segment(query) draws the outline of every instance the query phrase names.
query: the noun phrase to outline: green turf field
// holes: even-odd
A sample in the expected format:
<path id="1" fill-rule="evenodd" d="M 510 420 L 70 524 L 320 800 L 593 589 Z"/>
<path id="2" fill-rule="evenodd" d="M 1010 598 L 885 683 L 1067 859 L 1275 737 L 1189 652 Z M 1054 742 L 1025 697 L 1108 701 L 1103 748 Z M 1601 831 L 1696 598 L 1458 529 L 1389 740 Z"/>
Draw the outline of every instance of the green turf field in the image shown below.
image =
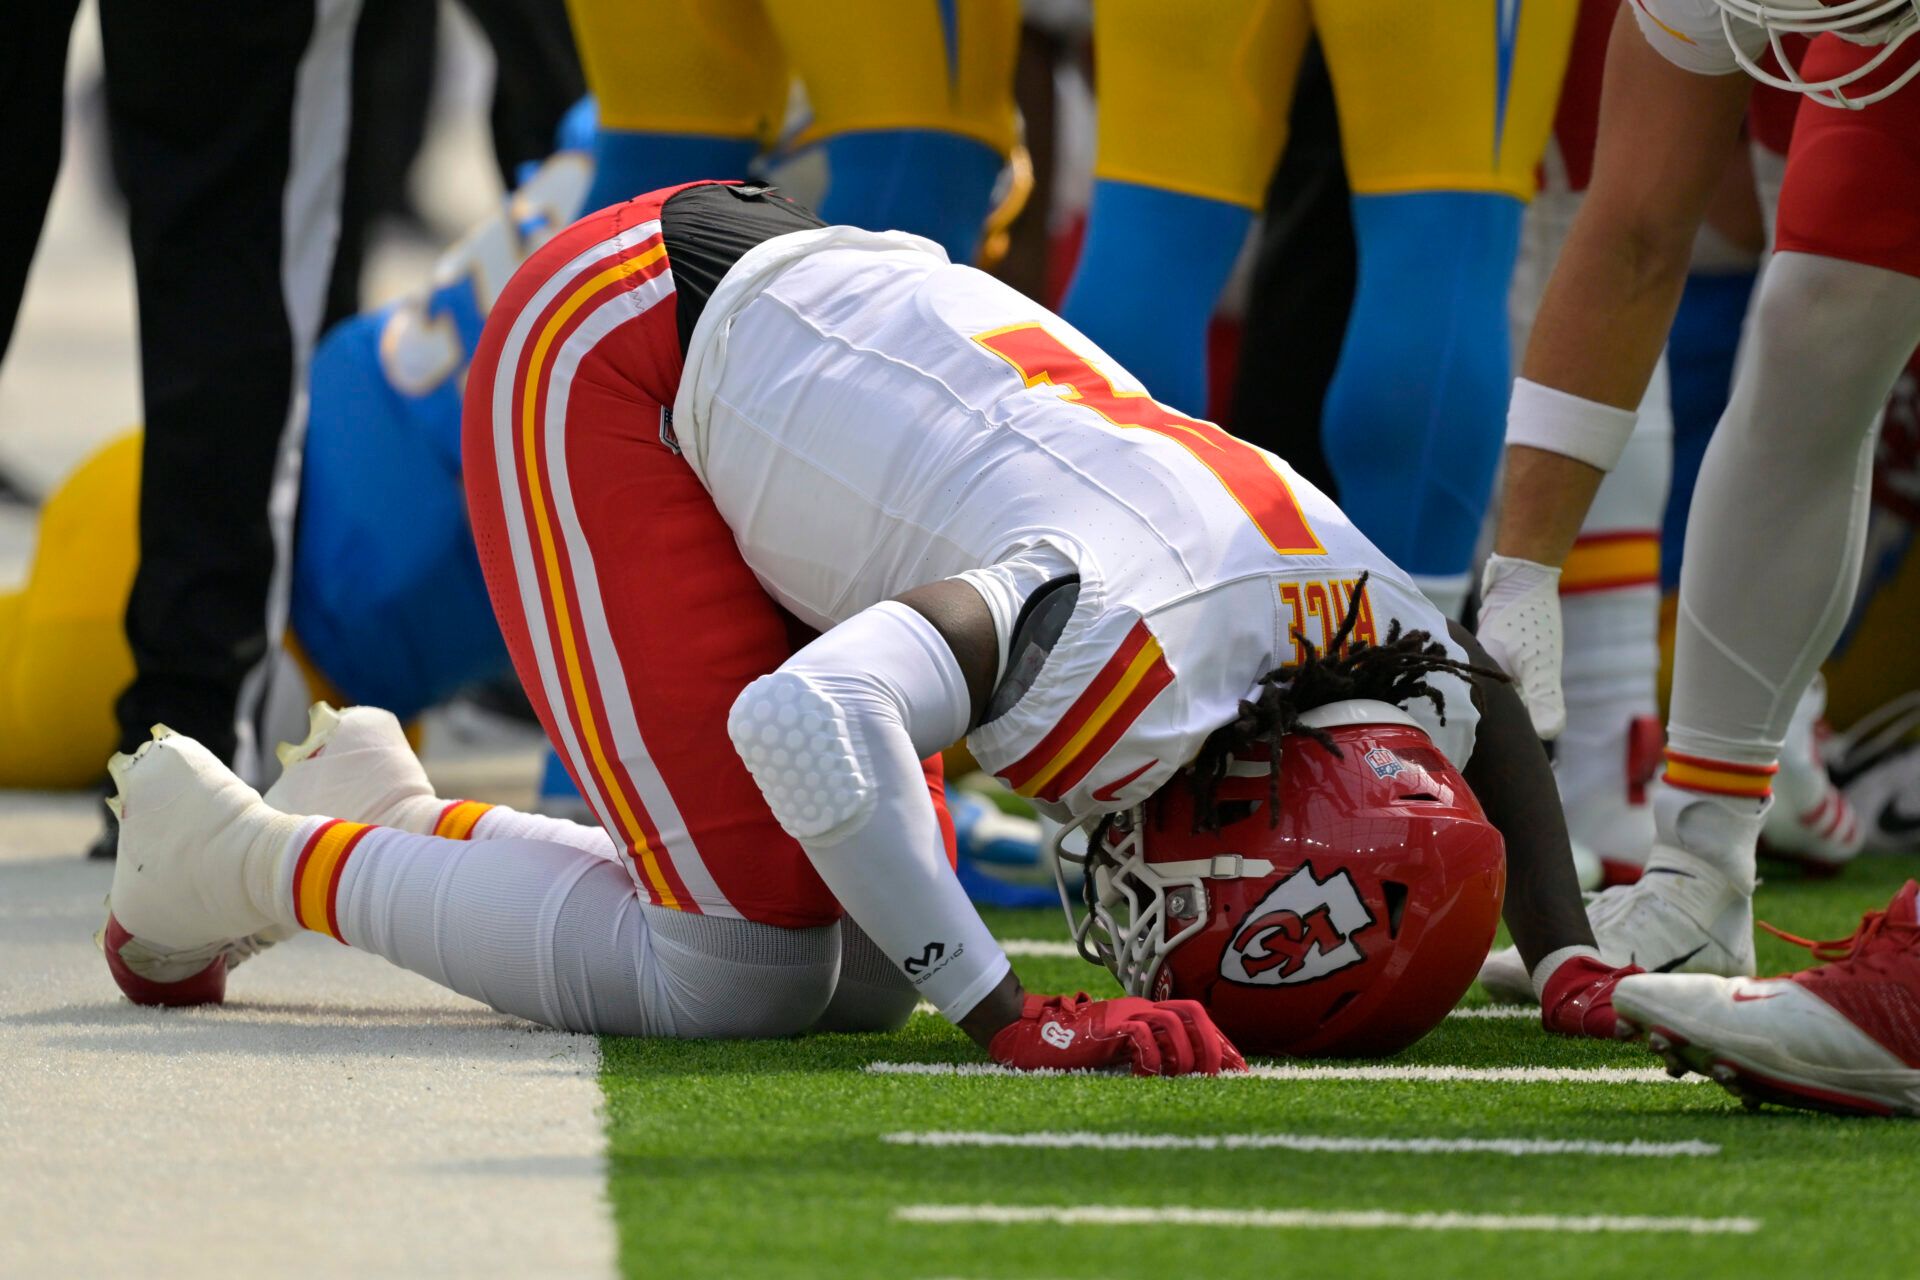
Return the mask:
<path id="1" fill-rule="evenodd" d="M 1910 1277 L 1920 1272 L 1920 1221 L 1914 1210 L 1920 1122 L 1850 1120 L 1769 1109 L 1751 1114 L 1712 1084 L 1661 1080 L 1516 1082 L 1453 1080 L 1028 1078 L 873 1073 L 870 1063 L 979 1063 L 979 1053 L 937 1016 L 916 1014 L 906 1032 L 746 1045 L 607 1039 L 604 1058 L 612 1203 L 629 1276 L 1121 1277 L 1244 1276 L 1596 1277 L 1621 1275 Z M 1658 1061 L 1638 1046 L 1550 1038 L 1531 1020 L 1455 1017 L 1386 1066 L 1658 1069 Z M 1812 883 L 1782 872 L 1758 894 L 1758 916 L 1810 937 L 1842 936 L 1920 868 L 1915 858 L 1864 859 L 1839 880 Z M 1182 1222 L 928 1221 L 976 1207 L 1212 1210 Z M 1110 978 L 1075 958 L 1015 958 L 1016 968 L 1035 990 L 1113 992 Z M 1185 1146 L 1161 1149 L 979 1145 L 982 1134 L 1170 1135 Z M 1522 1139 L 1590 1144 L 1546 1153 L 1407 1149 L 1415 1140 Z M 1064 939 L 1057 911 L 990 914 L 1001 939 Z M 1761 972 L 1804 967 L 1804 953 L 1762 934 Z M 1492 1215 L 1465 1229 L 1416 1229 L 1408 1218 L 1418 1215 Z M 904 1142 L 899 1135 L 966 1134 L 963 1146 Z M 1577 1232 L 1567 1218 L 1599 1217 L 1618 1230 Z M 1295 1218 L 1244 1220 L 1246 1212 L 1304 1211 Z M 1329 1219 L 1328 1215 L 1382 1212 L 1390 1219 Z M 1620 1154 L 1633 1143 L 1661 1144 L 1648 1154 Z M 1358 1152 L 1352 1139 L 1387 1139 Z"/>

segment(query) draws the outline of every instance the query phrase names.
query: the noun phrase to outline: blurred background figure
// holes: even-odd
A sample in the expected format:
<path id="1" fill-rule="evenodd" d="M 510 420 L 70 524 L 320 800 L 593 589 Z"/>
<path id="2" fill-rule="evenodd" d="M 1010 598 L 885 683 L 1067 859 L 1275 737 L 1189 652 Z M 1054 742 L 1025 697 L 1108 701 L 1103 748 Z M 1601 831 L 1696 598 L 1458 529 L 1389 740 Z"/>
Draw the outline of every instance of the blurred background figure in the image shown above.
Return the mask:
<path id="1" fill-rule="evenodd" d="M 1285 145 L 1296 76 L 1310 38 L 1317 36 L 1332 82 L 1358 256 L 1352 309 L 1322 417 L 1326 454 L 1344 506 L 1381 550 L 1412 573 L 1444 612 L 1459 612 L 1499 453 L 1510 369 L 1505 306 L 1525 201 L 1532 196 L 1573 28 L 1575 5 L 1527 0 L 1462 10 L 1401 0 L 1234 0 L 1175 12 L 1150 0 L 1101 0 L 1093 12 L 1100 131 L 1086 246 L 1062 313 L 1140 377 L 1155 397 L 1191 414 L 1207 411 L 1205 329 Z M 1249 350 L 1244 361 L 1287 360 L 1290 352 Z"/>
<path id="2" fill-rule="evenodd" d="M 1001 173 L 1017 143 L 1013 81 L 1020 34 L 1019 0 L 706 0 L 672 0 L 642 5 L 626 0 L 568 0 L 599 116 L 595 147 L 596 179 L 586 207 L 598 208 L 650 190 L 701 177 L 745 176 L 763 162 L 818 146 L 827 174 L 813 207 L 828 222 L 912 231 L 939 242 L 955 262 L 973 263 Z M 788 106 L 796 84 L 804 97 L 790 125 Z"/>

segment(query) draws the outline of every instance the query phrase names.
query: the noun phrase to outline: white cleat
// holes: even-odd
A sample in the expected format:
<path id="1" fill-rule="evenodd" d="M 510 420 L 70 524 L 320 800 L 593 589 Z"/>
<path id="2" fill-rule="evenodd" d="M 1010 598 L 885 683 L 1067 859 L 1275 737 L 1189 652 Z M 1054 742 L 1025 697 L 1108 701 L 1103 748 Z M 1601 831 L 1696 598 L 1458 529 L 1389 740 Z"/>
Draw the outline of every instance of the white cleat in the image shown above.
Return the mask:
<path id="1" fill-rule="evenodd" d="M 1920 1114 L 1920 929 L 1915 926 L 1916 885 L 1910 881 L 1885 912 L 1870 913 L 1852 939 L 1810 945 L 1816 954 L 1834 962 L 1789 976 L 1761 980 L 1690 975 L 1635 975 L 1621 980 L 1613 995 L 1614 1010 L 1632 1032 L 1641 1033 L 1676 1075 L 1691 1070 L 1706 1075 L 1751 1105 L 1766 1102 L 1853 1114 Z"/>
<path id="2" fill-rule="evenodd" d="M 1682 850 L 1657 845 L 1640 881 L 1611 888 L 1591 898 L 1586 911 L 1603 961 L 1613 967 L 1636 965 L 1652 973 L 1751 974 L 1755 969 L 1750 898 L 1713 865 Z M 1480 983 L 1494 999 L 1511 1003 L 1536 1004 L 1537 994 L 1515 947 L 1491 953 L 1478 973 Z"/>
<path id="3" fill-rule="evenodd" d="M 1814 873 L 1833 875 L 1860 852 L 1867 832 L 1846 795 L 1834 784 L 1824 760 L 1823 744 L 1828 732 L 1823 718 L 1826 698 L 1824 680 L 1817 675 L 1796 705 L 1773 786 L 1774 803 L 1765 816 L 1761 839 L 1768 853 L 1800 863 Z"/>
<path id="4" fill-rule="evenodd" d="M 311 706 L 309 734 L 300 744 L 283 744 L 276 750 L 284 771 L 264 797 L 269 806 L 284 813 L 327 816 L 427 833 L 446 804 L 437 797 L 396 716 L 378 707 L 358 706 L 337 710 L 322 700 Z"/>
<path id="5" fill-rule="evenodd" d="M 270 880 L 281 850 L 297 832 L 303 820 L 273 812 L 213 754 L 195 740 L 156 725 L 152 739 L 131 755 L 116 754 L 108 764 L 117 792 L 108 802 L 120 821 L 120 841 L 106 925 L 100 937 L 114 979 L 136 1004 L 193 1004 L 222 1000 L 227 969 L 297 931 L 260 912 L 249 890 L 249 874 Z"/>

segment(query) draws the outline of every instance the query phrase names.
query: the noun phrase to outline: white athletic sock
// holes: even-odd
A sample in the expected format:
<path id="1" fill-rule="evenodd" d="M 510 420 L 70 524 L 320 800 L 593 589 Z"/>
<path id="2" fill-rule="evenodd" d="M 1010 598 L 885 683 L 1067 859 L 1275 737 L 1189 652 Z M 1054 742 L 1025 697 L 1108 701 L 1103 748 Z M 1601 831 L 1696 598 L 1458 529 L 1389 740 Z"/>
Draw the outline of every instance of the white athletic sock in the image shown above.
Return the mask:
<path id="1" fill-rule="evenodd" d="M 1671 416 L 1666 362 L 1663 354 L 1638 411 L 1637 423 L 1617 466 L 1605 477 L 1562 571 L 1561 588 L 1564 634 L 1563 686 L 1568 722 L 1555 747 L 1555 770 L 1573 836 L 1603 858 L 1631 863 L 1644 862 L 1653 837 L 1652 816 L 1629 769 L 1630 739 L 1639 721 L 1651 735 L 1657 710 L 1660 533 L 1671 470 Z M 1658 764 L 1656 740 L 1644 765 L 1650 773 Z"/>
<path id="2" fill-rule="evenodd" d="M 306 927 L 367 951 L 504 1012 L 562 1029 L 632 1035 L 773 1036 L 796 1034 L 817 1021 L 833 993 L 840 947 L 837 925 L 798 930 L 666 910 L 645 904 L 624 866 L 568 844 L 522 839 L 454 840 L 331 820 L 307 820 L 304 836 L 283 860 L 280 899 Z"/>
<path id="3" fill-rule="evenodd" d="M 473 840 L 527 839 L 567 845 L 607 860 L 622 861 L 625 852 L 603 828 L 541 814 L 518 811 L 501 805 L 492 805 L 475 821 L 469 838 Z"/>

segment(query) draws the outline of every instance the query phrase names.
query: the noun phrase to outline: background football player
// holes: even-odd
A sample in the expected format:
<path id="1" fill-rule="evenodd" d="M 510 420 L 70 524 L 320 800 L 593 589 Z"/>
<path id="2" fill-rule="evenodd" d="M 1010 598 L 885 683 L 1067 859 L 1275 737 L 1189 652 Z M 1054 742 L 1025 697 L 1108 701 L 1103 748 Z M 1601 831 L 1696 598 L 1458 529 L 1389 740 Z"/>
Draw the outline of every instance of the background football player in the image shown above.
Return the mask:
<path id="1" fill-rule="evenodd" d="M 1445 614 L 1456 615 L 1467 594 L 1472 560 L 1500 452 L 1500 403 L 1511 378 L 1505 306 L 1525 202 L 1531 197 L 1574 24 L 1575 4 L 1532 0 L 1459 8 L 1400 0 L 1238 0 L 1174 9 L 1146 0 L 1103 0 L 1093 8 L 1099 129 L 1094 192 L 1084 250 L 1061 312 L 1138 374 L 1153 394 L 1188 413 L 1206 411 L 1205 329 L 1284 145 L 1294 81 L 1308 39 L 1317 36 L 1332 81 L 1358 251 L 1358 275 L 1340 358 L 1321 416 L 1327 454 L 1343 506 L 1384 553 L 1411 572 Z M 1247 351 L 1243 360 L 1285 360 L 1287 352 Z"/>
<path id="2" fill-rule="evenodd" d="M 1780 197 L 1775 251 L 1753 307 L 1747 356 L 1695 488 L 1683 564 L 1665 783 L 1655 800 L 1657 844 L 1641 883 L 1604 894 L 1591 910 L 1603 955 L 1653 968 L 1739 975 L 1753 972 L 1751 907 L 1755 849 L 1784 738 L 1800 697 L 1845 621 L 1859 570 L 1876 416 L 1920 337 L 1920 266 L 1912 184 L 1920 178 L 1920 100 L 1895 91 L 1916 73 L 1911 35 L 1920 19 L 1906 3 L 1756 5 L 1726 0 L 1636 0 L 1618 18 L 1609 50 L 1594 179 L 1543 302 L 1510 411 L 1508 467 L 1496 554 L 1487 567 L 1481 637 L 1517 677 L 1543 733 L 1556 729 L 1559 675 L 1558 571 L 1603 474 L 1617 461 L 1673 314 L 1696 229 L 1746 110 L 1749 71 L 1777 32 L 1825 31 L 1785 82 L 1806 90 Z M 1737 983 L 1686 983 L 1690 1027 L 1745 1003 Z M 1524 990 L 1511 959 L 1482 975 L 1514 992 Z"/>
<path id="3" fill-rule="evenodd" d="M 765 188 L 701 182 L 592 214 L 546 244 L 514 275 L 490 317 L 468 382 L 467 489 L 482 564 L 516 668 L 550 736 L 601 820 L 601 830 L 432 797 L 388 718 L 322 714 L 265 804 L 190 740 L 166 733 L 113 765 L 131 858 L 120 860 L 105 943 L 116 980 L 138 1000 L 216 999 L 230 962 L 297 926 L 323 931 L 516 1014 L 571 1028 L 679 1036 L 788 1034 L 821 1024 L 893 1026 L 925 998 L 1004 1064 L 1213 1072 L 1239 1060 L 1198 1003 L 1029 997 L 953 875 L 926 758 L 964 734 L 981 764 L 1045 808 L 1074 820 L 1134 808 L 1198 759 L 1216 771 L 1251 739 L 1277 740 L 1298 718 L 1287 672 L 1370 640 L 1336 675 L 1350 691 L 1406 701 L 1389 716 L 1429 738 L 1439 774 L 1459 768 L 1508 842 L 1508 924 L 1539 982 L 1550 1027 L 1612 1034 L 1608 996 L 1622 972 L 1599 963 L 1581 912 L 1549 770 L 1517 696 L 1496 676 L 1475 672 L 1471 637 L 1429 639 L 1446 625 L 1407 578 L 1281 461 L 1156 403 L 1085 338 L 1040 307 L 915 236 L 826 226 Z"/>

